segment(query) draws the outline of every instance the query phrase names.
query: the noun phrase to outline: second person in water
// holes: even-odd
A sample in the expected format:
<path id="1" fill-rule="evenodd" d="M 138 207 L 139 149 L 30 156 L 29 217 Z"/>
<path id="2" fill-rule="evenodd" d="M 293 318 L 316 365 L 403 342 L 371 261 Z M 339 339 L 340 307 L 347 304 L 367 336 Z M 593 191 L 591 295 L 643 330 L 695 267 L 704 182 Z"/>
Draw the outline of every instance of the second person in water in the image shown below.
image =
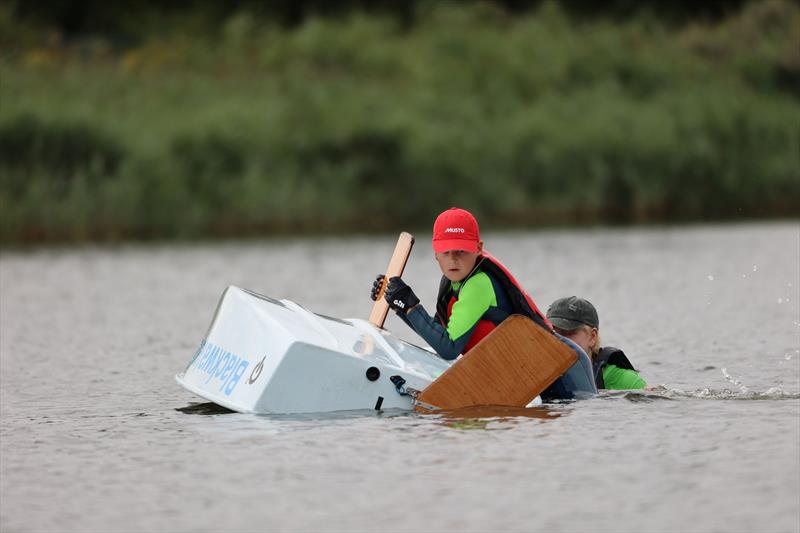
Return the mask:
<path id="1" fill-rule="evenodd" d="M 598 314 L 594 306 L 587 300 L 574 296 L 557 299 L 548 309 L 547 317 L 553 325 L 557 333 L 571 340 L 583 349 L 592 362 L 597 389 L 607 389 L 626 390 L 647 388 L 647 383 L 640 376 L 622 350 L 618 348 L 601 345 Z"/>

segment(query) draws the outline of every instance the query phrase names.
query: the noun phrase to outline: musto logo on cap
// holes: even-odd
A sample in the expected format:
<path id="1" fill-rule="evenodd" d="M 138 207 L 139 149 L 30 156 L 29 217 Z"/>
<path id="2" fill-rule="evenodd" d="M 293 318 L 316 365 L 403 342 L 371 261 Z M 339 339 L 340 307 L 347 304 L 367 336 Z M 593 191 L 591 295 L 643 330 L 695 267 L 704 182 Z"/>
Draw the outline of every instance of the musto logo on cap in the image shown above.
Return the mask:
<path id="1" fill-rule="evenodd" d="M 465 229 L 463 228 L 446 228 L 445 231 L 445 233 L 465 233 Z"/>

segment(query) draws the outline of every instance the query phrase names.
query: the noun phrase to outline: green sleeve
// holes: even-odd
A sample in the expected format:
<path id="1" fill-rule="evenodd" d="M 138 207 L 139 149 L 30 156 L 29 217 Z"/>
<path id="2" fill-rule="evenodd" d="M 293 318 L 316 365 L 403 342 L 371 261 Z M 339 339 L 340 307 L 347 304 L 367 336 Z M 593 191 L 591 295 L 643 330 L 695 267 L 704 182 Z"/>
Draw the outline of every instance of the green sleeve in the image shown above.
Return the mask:
<path id="1" fill-rule="evenodd" d="M 497 305 L 493 286 L 487 274 L 483 272 L 479 272 L 465 282 L 459 293 L 458 300 L 454 305 L 448 323 L 447 331 L 451 340 L 456 340 L 471 330 L 489 308 Z"/>
<path id="2" fill-rule="evenodd" d="M 612 365 L 608 365 L 603 368 L 603 379 L 606 389 L 622 390 L 641 389 L 647 386 L 646 382 L 642 379 L 636 371 L 625 369 Z"/>

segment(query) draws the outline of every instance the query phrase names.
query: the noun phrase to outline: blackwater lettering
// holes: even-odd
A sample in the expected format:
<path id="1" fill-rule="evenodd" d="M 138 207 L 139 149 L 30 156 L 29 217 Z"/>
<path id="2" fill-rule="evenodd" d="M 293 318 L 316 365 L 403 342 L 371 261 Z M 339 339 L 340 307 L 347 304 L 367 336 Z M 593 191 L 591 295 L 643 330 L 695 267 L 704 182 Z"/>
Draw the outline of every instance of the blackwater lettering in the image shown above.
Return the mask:
<path id="1" fill-rule="evenodd" d="M 206 385 L 213 380 L 220 382 L 219 391 L 223 392 L 226 396 L 230 396 L 240 381 L 250 362 L 210 342 L 203 340 L 192 362 L 194 367 L 208 376 L 205 382 Z"/>

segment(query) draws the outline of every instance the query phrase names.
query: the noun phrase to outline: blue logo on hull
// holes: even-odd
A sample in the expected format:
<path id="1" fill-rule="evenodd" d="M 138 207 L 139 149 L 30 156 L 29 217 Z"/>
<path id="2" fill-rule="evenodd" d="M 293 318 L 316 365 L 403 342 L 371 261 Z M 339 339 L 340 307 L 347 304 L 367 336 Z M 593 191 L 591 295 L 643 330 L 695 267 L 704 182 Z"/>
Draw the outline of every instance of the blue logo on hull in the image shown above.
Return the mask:
<path id="1" fill-rule="evenodd" d="M 206 385 L 213 380 L 220 382 L 219 390 L 228 396 L 234 391 L 250 363 L 246 360 L 204 339 L 189 366 L 193 366 L 208 376 L 205 382 Z"/>

